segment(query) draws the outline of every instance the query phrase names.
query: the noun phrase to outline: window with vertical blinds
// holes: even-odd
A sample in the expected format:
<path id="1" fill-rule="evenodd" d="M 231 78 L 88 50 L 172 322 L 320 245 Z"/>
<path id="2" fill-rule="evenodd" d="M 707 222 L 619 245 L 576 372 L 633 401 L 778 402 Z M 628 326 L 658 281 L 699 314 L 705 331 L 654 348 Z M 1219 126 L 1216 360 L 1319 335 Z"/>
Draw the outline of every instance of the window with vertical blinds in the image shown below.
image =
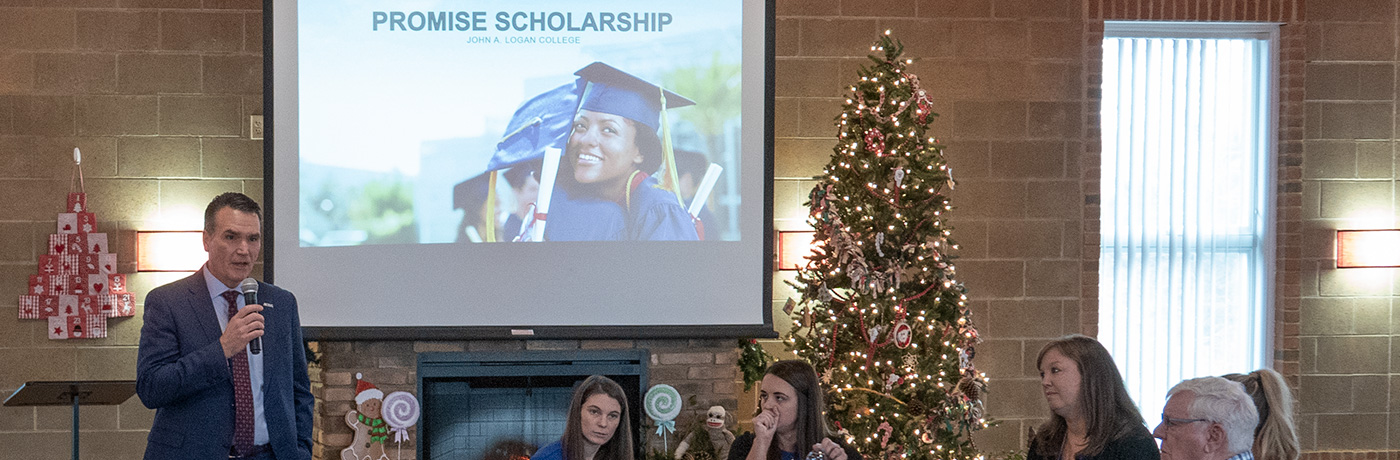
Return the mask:
<path id="1" fill-rule="evenodd" d="M 1103 52 L 1101 225 L 1099 338 L 1113 355 L 1129 389 L 1150 425 L 1155 424 L 1169 388 L 1183 379 L 1253 370 L 1267 365 L 1272 243 L 1271 153 L 1274 147 L 1274 62 L 1277 25 L 1265 24 L 1141 23 L 1106 23 Z"/>

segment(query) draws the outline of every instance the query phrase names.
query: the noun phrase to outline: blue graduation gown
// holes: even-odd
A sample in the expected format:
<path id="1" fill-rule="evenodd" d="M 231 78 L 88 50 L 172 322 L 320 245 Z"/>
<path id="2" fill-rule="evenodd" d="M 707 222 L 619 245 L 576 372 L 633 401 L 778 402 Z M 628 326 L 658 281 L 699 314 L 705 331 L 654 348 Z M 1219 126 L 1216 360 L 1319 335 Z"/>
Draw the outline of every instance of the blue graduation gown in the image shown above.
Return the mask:
<path id="1" fill-rule="evenodd" d="M 625 214 L 623 208 L 615 202 L 593 198 L 573 196 L 562 187 L 555 187 L 552 196 L 545 229 L 545 240 L 550 241 L 609 241 L 622 240 L 625 228 Z"/>
<path id="2" fill-rule="evenodd" d="M 659 184 L 656 178 L 648 176 L 630 188 L 628 199 L 626 240 L 682 240 L 693 241 L 698 240 L 698 235 L 690 214 L 681 206 L 674 193 L 655 187 Z"/>

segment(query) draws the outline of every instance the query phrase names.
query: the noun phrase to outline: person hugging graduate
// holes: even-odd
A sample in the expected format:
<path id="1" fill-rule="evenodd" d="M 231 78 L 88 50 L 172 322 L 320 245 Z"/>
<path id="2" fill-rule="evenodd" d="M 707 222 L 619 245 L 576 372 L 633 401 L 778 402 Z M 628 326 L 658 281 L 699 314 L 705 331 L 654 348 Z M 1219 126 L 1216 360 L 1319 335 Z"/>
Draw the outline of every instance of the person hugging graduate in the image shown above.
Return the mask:
<path id="1" fill-rule="evenodd" d="M 678 182 L 666 115 L 666 109 L 695 105 L 693 101 L 601 62 L 594 62 L 575 73 L 582 81 L 583 89 L 561 163 L 556 188 L 572 200 L 597 200 L 616 203 L 625 211 L 625 225 L 621 240 L 699 240 L 695 222 L 678 197 Z M 559 205 L 568 206 L 567 199 Z"/>
<path id="2" fill-rule="evenodd" d="M 456 186 L 459 197 L 472 181 L 480 180 L 485 184 L 479 189 L 487 195 L 479 199 L 484 229 L 503 228 L 502 235 L 489 234 L 481 237 L 479 241 L 605 241 L 622 239 L 625 223 L 625 214 L 620 205 L 610 201 L 581 199 L 572 199 L 553 186 L 555 174 L 546 174 L 541 168 L 547 152 L 553 150 L 556 160 L 564 148 L 578 107 L 582 81 L 575 80 L 534 96 L 524 102 L 513 115 L 484 172 Z M 502 176 L 509 182 L 521 207 L 519 223 L 509 218 L 504 226 L 497 225 L 496 198 L 496 183 Z M 539 174 L 532 191 L 523 182 L 519 187 L 511 176 L 533 176 Z M 548 194 L 553 204 L 549 209 L 541 209 L 543 194 Z"/>

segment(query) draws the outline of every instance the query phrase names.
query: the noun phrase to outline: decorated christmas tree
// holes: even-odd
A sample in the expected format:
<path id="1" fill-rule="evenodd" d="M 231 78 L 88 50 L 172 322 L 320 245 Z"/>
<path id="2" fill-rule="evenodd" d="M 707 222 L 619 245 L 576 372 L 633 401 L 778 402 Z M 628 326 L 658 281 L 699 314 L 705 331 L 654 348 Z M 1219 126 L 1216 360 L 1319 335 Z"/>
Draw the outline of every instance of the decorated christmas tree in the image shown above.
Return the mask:
<path id="1" fill-rule="evenodd" d="M 952 207 L 944 192 L 955 186 L 941 146 L 927 129 L 934 116 L 931 100 L 916 76 L 908 72 L 900 43 L 886 32 L 872 49 L 872 65 L 862 68 L 836 122 L 840 135 L 832 157 L 810 195 L 810 223 L 815 229 L 816 248 L 793 284 L 802 297 L 793 313 L 795 325 L 786 338 L 790 349 L 815 367 L 827 389 L 829 417 L 868 459 L 967 459 L 981 457 L 969 437 L 972 431 L 985 427 L 982 398 L 986 379 L 973 368 L 974 345 L 980 341 L 969 314 L 963 285 L 956 280 L 952 254 L 957 249 L 947 217 Z"/>

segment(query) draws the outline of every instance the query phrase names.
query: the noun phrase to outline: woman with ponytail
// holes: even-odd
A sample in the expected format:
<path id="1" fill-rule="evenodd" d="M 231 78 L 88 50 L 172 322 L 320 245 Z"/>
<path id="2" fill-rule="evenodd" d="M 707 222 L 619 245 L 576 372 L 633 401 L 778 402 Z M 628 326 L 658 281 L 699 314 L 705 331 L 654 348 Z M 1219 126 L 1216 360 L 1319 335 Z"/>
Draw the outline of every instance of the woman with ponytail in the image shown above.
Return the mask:
<path id="1" fill-rule="evenodd" d="M 1243 384 L 1247 393 L 1251 396 L 1258 412 L 1259 422 L 1254 432 L 1253 454 L 1257 460 L 1297 460 L 1300 455 L 1300 446 L 1293 417 L 1293 402 L 1291 392 L 1286 383 L 1278 372 L 1265 368 L 1246 374 L 1227 374 L 1224 378 Z"/>

